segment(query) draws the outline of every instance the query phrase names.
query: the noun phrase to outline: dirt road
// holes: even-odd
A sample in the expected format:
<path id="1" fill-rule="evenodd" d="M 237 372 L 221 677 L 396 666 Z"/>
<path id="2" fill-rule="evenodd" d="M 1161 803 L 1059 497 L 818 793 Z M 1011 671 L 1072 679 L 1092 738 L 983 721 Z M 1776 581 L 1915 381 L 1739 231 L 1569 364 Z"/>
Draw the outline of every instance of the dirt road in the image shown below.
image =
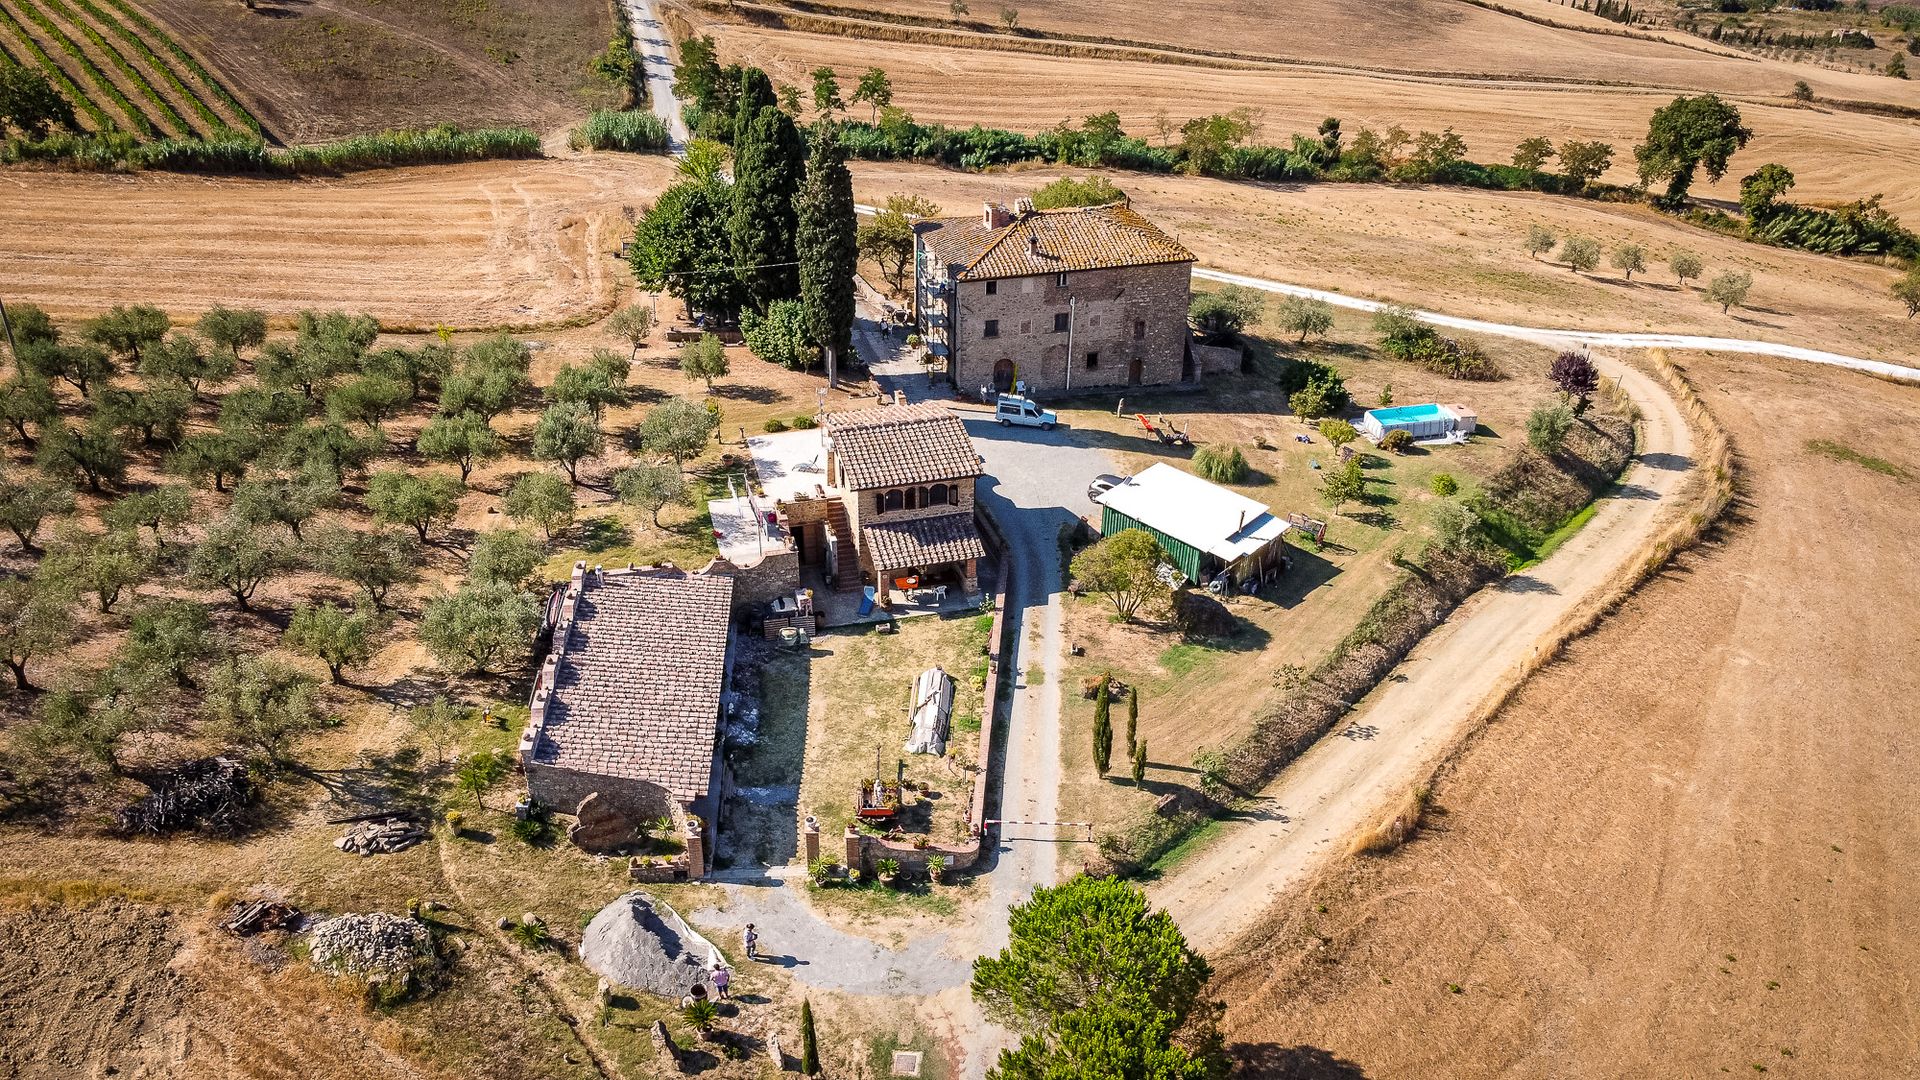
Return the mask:
<path id="1" fill-rule="evenodd" d="M 1260 919 L 1272 898 L 1343 849 L 1347 837 L 1428 773 L 1438 755 L 1568 612 L 1623 571 L 1667 512 L 1693 466 L 1691 431 L 1671 396 L 1653 378 L 1608 357 L 1595 360 L 1609 378 L 1619 378 L 1645 414 L 1638 457 L 1618 488 L 1603 497 L 1590 523 L 1541 565 L 1475 597 L 1416 649 L 1387 682 L 1356 709 L 1343 729 L 1319 741 L 1262 794 L 1260 811 L 1234 824 L 1150 890 L 1155 902 L 1170 910 L 1190 939 L 1203 950 L 1220 950 Z"/>
<path id="2" fill-rule="evenodd" d="M 684 152 L 689 133 L 685 123 L 681 103 L 673 90 L 675 57 L 671 37 L 657 13 L 655 0 L 621 0 L 627 11 L 635 51 L 641 56 L 649 107 L 667 125 L 670 152 L 677 156 Z"/>

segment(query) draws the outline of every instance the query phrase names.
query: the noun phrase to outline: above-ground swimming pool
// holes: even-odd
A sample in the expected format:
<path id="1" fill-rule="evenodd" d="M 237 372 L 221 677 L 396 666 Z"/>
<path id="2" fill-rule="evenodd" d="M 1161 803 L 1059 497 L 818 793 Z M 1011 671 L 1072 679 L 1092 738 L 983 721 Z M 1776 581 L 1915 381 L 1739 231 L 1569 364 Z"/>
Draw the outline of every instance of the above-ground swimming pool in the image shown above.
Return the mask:
<path id="1" fill-rule="evenodd" d="M 1405 430 L 1416 439 L 1440 438 L 1456 432 L 1469 433 L 1477 426 L 1477 418 L 1469 411 L 1457 406 L 1447 406 L 1435 403 L 1413 405 L 1366 411 L 1359 428 L 1376 443 L 1392 430 Z"/>

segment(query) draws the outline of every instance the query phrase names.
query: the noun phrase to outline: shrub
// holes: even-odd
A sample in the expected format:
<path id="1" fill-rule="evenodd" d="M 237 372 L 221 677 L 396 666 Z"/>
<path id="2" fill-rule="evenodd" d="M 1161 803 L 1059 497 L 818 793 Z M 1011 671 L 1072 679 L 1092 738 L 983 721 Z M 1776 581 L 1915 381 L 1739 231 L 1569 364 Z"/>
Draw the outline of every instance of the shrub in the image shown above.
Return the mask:
<path id="1" fill-rule="evenodd" d="M 790 424 L 791 428 L 798 430 L 809 430 L 813 429 L 817 426 L 817 422 L 814 417 L 807 415 L 801 415 L 793 418 Z"/>
<path id="2" fill-rule="evenodd" d="M 1395 453 L 1404 453 L 1406 449 L 1412 445 L 1414 441 L 1412 434 L 1404 429 L 1397 428 L 1386 433 L 1379 445 L 1382 449 Z"/>
<path id="3" fill-rule="evenodd" d="M 653 112 L 636 110 L 597 110 L 589 116 L 588 120 L 570 134 L 569 142 L 575 149 L 586 148 L 627 152 L 662 152 L 669 145 L 669 134 L 663 122 Z"/>
<path id="4" fill-rule="evenodd" d="M 1200 448 L 1194 456 L 1193 461 L 1196 472 L 1204 478 L 1217 483 L 1239 483 L 1245 480 L 1249 471 L 1248 464 L 1241 450 L 1236 446 L 1207 445 Z"/>
<path id="5" fill-rule="evenodd" d="M 1436 495 L 1444 497 L 1449 497 L 1457 493 L 1459 489 L 1458 481 L 1449 473 L 1437 473 L 1431 479 L 1429 485 L 1432 492 Z"/>
<path id="6" fill-rule="evenodd" d="M 1528 416 L 1527 433 L 1529 445 L 1542 454 L 1552 456 L 1560 452 L 1574 421 L 1574 415 L 1571 409 L 1561 404 L 1551 404 L 1538 407 Z"/>
<path id="7" fill-rule="evenodd" d="M 444 820 L 450 832 L 457 836 L 462 832 L 465 822 L 465 814 L 459 810 L 448 810 L 445 815 Z"/>
<path id="8" fill-rule="evenodd" d="M 936 880 L 942 879 L 949 863 L 945 856 L 938 854 L 930 854 L 927 858 L 926 863 L 930 876 Z"/>
<path id="9" fill-rule="evenodd" d="M 1317 427 L 1321 435 L 1333 446 L 1338 447 L 1354 441 L 1358 438 L 1358 432 L 1349 422 L 1340 419 L 1328 418 L 1320 421 Z"/>
<path id="10" fill-rule="evenodd" d="M 789 430 L 789 424 L 776 417 L 767 419 L 763 426 L 764 431 L 768 433 L 779 433 Z"/>
<path id="11" fill-rule="evenodd" d="M 900 864 L 897 859 L 888 857 L 878 860 L 875 865 L 876 871 L 882 878 L 891 878 L 897 876 L 900 872 Z"/>

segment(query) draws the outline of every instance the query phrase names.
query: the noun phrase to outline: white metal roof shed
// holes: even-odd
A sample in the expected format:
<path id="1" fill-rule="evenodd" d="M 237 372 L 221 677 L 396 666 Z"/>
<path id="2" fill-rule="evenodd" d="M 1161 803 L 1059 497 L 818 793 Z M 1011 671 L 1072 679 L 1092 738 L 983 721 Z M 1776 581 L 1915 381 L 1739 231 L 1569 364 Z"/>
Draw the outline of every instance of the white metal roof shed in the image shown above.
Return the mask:
<path id="1" fill-rule="evenodd" d="M 1228 564 L 1258 551 L 1279 538 L 1290 526 L 1272 514 L 1265 505 L 1162 462 L 1158 463 L 1102 494 L 1097 502 Z"/>

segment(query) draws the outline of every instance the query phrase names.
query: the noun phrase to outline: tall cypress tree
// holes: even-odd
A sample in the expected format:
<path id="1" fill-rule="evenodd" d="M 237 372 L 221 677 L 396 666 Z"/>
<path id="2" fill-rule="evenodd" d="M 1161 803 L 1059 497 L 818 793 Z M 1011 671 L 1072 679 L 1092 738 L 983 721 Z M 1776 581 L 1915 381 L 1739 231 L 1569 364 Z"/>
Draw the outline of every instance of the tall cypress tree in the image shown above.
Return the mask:
<path id="1" fill-rule="evenodd" d="M 803 999 L 800 1022 L 802 1046 L 800 1071 L 803 1075 L 810 1076 L 818 1075 L 820 1071 L 815 1027 L 809 1000 Z"/>
<path id="2" fill-rule="evenodd" d="M 762 312 L 772 301 L 796 297 L 799 291 L 799 274 L 795 262 L 797 222 L 795 199 L 803 180 L 806 147 L 791 119 L 774 105 L 762 106 L 744 133 L 736 132 L 734 204 L 731 226 L 731 247 L 747 306 Z"/>
<path id="3" fill-rule="evenodd" d="M 1096 694 L 1092 733 L 1092 750 L 1097 772 L 1102 775 L 1107 772 L 1110 764 L 1113 734 L 1110 715 L 1110 698 L 1107 684 L 1103 682 Z"/>
<path id="4" fill-rule="evenodd" d="M 823 122 L 814 128 L 806 178 L 798 196 L 796 250 L 799 262 L 800 292 L 810 335 L 816 344 L 831 351 L 842 363 L 849 357 L 855 308 L 853 281 L 857 260 L 855 208 L 850 176 L 837 126 Z"/>
<path id="5" fill-rule="evenodd" d="M 777 107 L 777 97 L 770 79 L 763 70 L 756 67 L 732 68 L 738 72 L 738 92 L 731 97 L 732 113 L 730 130 L 735 142 L 744 137 L 762 108 Z"/>
<path id="6" fill-rule="evenodd" d="M 1129 757 L 1134 755 L 1137 745 L 1137 733 L 1138 709 L 1140 690 L 1136 687 L 1129 692 L 1126 737 Z"/>

